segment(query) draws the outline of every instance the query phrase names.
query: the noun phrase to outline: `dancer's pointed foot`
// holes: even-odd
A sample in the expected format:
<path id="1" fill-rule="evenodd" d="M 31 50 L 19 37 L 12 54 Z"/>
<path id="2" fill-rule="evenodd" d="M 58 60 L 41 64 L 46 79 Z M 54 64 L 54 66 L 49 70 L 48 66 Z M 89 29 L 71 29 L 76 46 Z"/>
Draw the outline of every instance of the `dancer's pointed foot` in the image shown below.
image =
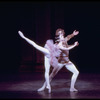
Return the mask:
<path id="1" fill-rule="evenodd" d="M 48 89 L 48 93 L 51 93 L 51 87 L 49 86 L 45 87 Z"/>
<path id="2" fill-rule="evenodd" d="M 78 90 L 74 88 L 70 88 L 70 92 L 77 92 Z"/>
<path id="3" fill-rule="evenodd" d="M 37 90 L 38 91 L 42 91 L 46 88 L 44 87 L 42 87 Z"/>

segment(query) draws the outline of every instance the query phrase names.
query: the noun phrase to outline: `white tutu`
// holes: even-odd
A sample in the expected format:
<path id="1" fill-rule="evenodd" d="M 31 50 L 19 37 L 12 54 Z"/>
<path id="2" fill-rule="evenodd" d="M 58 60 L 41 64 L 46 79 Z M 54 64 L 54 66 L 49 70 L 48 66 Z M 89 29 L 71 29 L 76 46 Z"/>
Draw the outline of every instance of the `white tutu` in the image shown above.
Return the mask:
<path id="1" fill-rule="evenodd" d="M 57 47 L 54 43 L 52 39 L 50 39 L 46 41 L 45 48 L 47 48 L 49 50 L 50 54 L 50 63 L 53 67 L 57 67 L 58 63 L 58 61 L 57 57 L 59 57 L 61 52 L 61 50 L 57 48 Z"/>

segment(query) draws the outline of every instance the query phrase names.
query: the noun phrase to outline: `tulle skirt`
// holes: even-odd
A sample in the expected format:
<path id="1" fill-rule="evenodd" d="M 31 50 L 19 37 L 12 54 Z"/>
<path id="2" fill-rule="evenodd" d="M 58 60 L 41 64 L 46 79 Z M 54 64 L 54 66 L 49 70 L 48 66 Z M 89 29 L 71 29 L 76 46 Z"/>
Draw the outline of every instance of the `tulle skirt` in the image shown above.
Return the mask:
<path id="1" fill-rule="evenodd" d="M 45 46 L 44 47 L 49 50 L 50 54 L 50 63 L 53 67 L 57 67 L 58 65 L 58 61 L 57 57 L 59 57 L 61 52 L 61 50 L 57 47 L 56 43 L 55 45 L 52 39 L 48 39 L 50 40 L 47 40 Z"/>

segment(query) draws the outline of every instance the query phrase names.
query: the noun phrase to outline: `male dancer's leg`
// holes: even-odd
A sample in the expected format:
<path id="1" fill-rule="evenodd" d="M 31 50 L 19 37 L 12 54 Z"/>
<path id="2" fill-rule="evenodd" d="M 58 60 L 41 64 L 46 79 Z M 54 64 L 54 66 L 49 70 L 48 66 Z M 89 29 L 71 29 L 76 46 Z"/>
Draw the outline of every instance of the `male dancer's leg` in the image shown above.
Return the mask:
<path id="1" fill-rule="evenodd" d="M 77 91 L 79 90 L 75 89 L 75 83 L 77 78 L 79 74 L 79 72 L 76 67 L 72 62 L 70 62 L 64 66 L 69 70 L 69 71 L 73 73 L 71 80 L 71 81 L 70 91 L 74 92 L 72 91 Z"/>

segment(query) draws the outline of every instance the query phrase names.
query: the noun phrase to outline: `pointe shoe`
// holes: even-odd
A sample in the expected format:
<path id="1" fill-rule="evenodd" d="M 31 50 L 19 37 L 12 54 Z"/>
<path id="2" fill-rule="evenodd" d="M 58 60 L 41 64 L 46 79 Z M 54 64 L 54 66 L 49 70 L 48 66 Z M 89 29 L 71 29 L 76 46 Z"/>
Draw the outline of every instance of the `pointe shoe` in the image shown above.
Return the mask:
<path id="1" fill-rule="evenodd" d="M 77 92 L 78 90 L 74 88 L 72 88 L 71 87 L 70 92 Z"/>
<path id="2" fill-rule="evenodd" d="M 51 87 L 47 87 L 49 86 L 45 87 L 48 89 L 48 93 L 51 93 Z"/>
<path id="3" fill-rule="evenodd" d="M 46 88 L 43 87 L 41 88 L 40 88 L 36 91 L 42 91 Z"/>

